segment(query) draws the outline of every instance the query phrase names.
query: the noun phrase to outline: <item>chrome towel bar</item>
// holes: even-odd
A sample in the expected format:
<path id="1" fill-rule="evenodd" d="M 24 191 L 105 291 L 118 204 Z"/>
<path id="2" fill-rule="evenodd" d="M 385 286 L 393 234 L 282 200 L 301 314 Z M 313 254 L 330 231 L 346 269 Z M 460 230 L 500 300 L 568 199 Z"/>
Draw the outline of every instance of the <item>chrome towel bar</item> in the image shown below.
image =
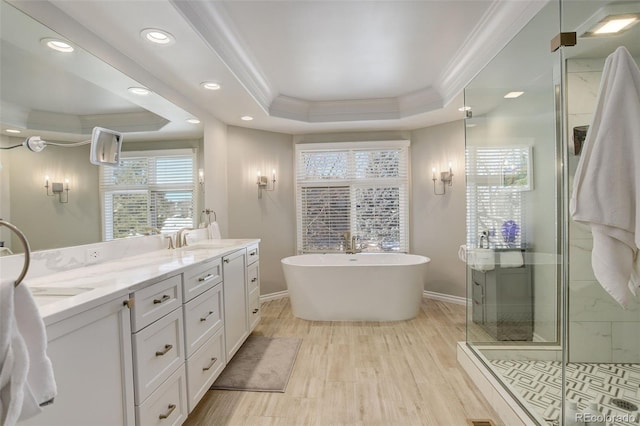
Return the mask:
<path id="1" fill-rule="evenodd" d="M 15 286 L 19 285 L 27 274 L 30 264 L 30 247 L 27 239 L 23 232 L 18 228 L 14 225 L 0 218 L 0 226 L 4 226 L 8 228 L 15 233 L 18 238 L 21 242 L 24 249 L 24 264 L 21 272 L 17 279 L 16 278 Z"/>

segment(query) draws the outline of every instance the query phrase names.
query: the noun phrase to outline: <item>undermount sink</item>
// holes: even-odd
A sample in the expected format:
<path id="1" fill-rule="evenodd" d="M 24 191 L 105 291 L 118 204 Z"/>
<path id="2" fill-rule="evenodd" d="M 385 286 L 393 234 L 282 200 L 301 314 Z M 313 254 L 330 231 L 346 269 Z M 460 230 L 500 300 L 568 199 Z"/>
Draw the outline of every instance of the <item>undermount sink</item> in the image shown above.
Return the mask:
<path id="1" fill-rule="evenodd" d="M 206 250 L 224 248 L 228 247 L 232 244 L 224 243 L 217 243 L 211 244 L 207 243 L 206 244 L 202 244 L 191 246 L 187 246 L 182 248 L 187 251 L 202 250 Z"/>
<path id="2" fill-rule="evenodd" d="M 34 297 L 37 305 L 40 306 L 47 305 L 74 296 L 93 290 L 93 288 L 83 287 L 35 287 L 29 286 L 29 289 Z"/>

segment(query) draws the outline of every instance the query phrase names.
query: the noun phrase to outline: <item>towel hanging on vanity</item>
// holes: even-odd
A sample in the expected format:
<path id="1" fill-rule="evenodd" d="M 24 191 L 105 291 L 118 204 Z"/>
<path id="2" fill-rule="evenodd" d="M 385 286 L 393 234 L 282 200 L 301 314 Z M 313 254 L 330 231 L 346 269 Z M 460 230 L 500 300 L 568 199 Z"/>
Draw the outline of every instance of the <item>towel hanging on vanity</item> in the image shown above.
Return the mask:
<path id="1" fill-rule="evenodd" d="M 640 258 L 637 253 L 640 246 L 640 70 L 626 48 L 620 47 L 606 59 L 595 110 L 586 138 L 575 176 L 573 192 L 570 202 L 570 212 L 574 220 L 590 224 L 593 236 L 592 265 L 595 276 L 606 291 L 624 307 L 635 295 L 639 284 Z"/>
<path id="2" fill-rule="evenodd" d="M 25 284 L 15 286 L 13 281 L 3 281 L 0 286 L 0 425 L 14 425 L 20 420 L 25 420 L 41 412 L 41 406 L 51 402 L 56 395 L 57 391 L 52 365 L 46 353 L 47 341 L 45 327 L 30 290 Z"/>

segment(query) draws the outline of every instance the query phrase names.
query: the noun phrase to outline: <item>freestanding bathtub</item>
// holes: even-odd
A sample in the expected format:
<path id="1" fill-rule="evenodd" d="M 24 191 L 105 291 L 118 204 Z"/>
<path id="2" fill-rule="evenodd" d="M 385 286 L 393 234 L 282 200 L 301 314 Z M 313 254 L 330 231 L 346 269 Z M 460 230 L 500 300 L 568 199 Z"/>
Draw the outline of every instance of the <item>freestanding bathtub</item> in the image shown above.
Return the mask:
<path id="1" fill-rule="evenodd" d="M 329 321 L 390 321 L 412 319 L 418 314 L 422 298 L 427 265 L 430 259 L 419 255 L 387 253 L 363 253 L 352 255 L 340 253 L 336 254 L 307 254 L 288 257 L 281 260 L 293 314 L 297 317 L 308 320 Z"/>

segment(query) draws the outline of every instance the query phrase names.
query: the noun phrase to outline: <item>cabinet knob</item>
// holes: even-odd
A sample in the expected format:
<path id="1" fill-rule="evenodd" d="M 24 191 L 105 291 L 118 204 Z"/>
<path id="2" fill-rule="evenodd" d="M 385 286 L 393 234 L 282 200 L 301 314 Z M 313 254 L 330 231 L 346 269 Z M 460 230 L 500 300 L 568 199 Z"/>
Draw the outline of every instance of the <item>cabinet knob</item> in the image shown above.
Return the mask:
<path id="1" fill-rule="evenodd" d="M 165 355 L 165 354 L 171 350 L 173 346 L 170 344 L 166 344 L 163 351 L 156 351 L 155 355 L 156 357 Z"/>
<path id="2" fill-rule="evenodd" d="M 130 309 L 132 309 L 133 308 L 135 303 L 135 299 L 131 298 L 126 300 L 123 302 L 123 305 Z"/>
<path id="3" fill-rule="evenodd" d="M 208 314 L 203 317 L 200 318 L 200 322 L 203 322 L 207 320 L 209 316 L 210 316 L 215 312 L 213 311 L 209 311 Z"/>
<path id="4" fill-rule="evenodd" d="M 224 260 L 225 263 L 229 263 L 231 261 L 227 258 L 225 259 Z"/>
<path id="5" fill-rule="evenodd" d="M 255 314 L 259 312 L 259 309 L 257 308 L 253 310 L 253 314 Z"/>
<path id="6" fill-rule="evenodd" d="M 251 282 L 256 282 L 257 280 L 257 278 L 255 277 L 251 279 Z"/>
<path id="7" fill-rule="evenodd" d="M 165 419 L 169 417 L 176 408 L 176 405 L 174 404 L 169 404 L 168 406 L 168 410 L 166 413 L 162 414 L 159 415 L 159 419 Z"/>
<path id="8" fill-rule="evenodd" d="M 203 367 L 202 369 L 203 371 L 207 371 L 212 368 L 213 365 L 217 362 L 217 358 L 213 357 L 215 358 L 211 358 L 211 362 L 210 363 L 207 367 Z"/>
<path id="9" fill-rule="evenodd" d="M 155 304 L 160 304 L 170 299 L 171 297 L 168 295 L 163 295 L 161 299 L 154 299 L 153 302 Z"/>

